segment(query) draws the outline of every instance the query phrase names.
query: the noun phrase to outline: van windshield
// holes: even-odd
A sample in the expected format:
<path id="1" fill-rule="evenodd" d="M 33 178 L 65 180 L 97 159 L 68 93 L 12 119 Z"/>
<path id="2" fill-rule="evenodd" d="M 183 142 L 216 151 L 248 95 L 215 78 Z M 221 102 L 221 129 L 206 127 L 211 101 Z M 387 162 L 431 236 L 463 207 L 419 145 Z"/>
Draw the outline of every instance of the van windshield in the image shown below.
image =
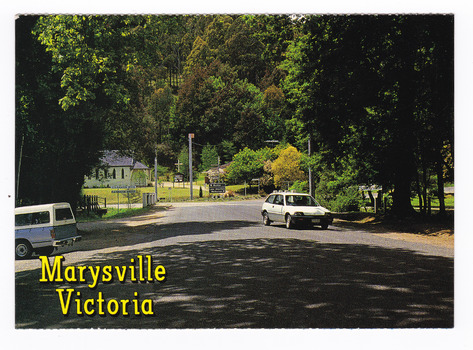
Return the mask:
<path id="1" fill-rule="evenodd" d="M 311 196 L 305 195 L 289 195 L 287 196 L 286 197 L 286 201 L 287 205 L 292 206 L 319 206 L 319 205 Z"/>

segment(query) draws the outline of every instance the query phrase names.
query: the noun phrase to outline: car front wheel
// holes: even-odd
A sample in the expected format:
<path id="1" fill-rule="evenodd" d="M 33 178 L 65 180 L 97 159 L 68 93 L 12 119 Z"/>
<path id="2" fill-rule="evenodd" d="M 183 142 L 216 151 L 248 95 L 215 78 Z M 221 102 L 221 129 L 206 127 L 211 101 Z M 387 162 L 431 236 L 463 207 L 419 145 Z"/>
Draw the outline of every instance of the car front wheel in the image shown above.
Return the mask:
<path id="1" fill-rule="evenodd" d="M 267 212 L 264 212 L 263 215 L 263 221 L 264 225 L 269 226 L 271 222 L 269 219 Z"/>

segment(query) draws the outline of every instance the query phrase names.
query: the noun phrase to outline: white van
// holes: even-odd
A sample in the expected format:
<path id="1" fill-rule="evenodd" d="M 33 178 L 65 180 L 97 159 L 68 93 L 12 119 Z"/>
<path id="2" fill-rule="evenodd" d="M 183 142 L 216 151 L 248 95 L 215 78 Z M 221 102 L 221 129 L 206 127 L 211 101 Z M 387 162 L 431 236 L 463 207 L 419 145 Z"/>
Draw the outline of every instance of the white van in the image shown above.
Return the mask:
<path id="1" fill-rule="evenodd" d="M 77 228 L 75 219 L 69 203 L 54 203 L 50 204 L 20 207 L 15 208 L 15 255 L 17 259 L 24 259 L 30 257 L 33 252 L 43 255 L 50 255 L 57 246 L 73 245 L 73 243 L 80 240 L 81 236 L 77 234 Z"/>

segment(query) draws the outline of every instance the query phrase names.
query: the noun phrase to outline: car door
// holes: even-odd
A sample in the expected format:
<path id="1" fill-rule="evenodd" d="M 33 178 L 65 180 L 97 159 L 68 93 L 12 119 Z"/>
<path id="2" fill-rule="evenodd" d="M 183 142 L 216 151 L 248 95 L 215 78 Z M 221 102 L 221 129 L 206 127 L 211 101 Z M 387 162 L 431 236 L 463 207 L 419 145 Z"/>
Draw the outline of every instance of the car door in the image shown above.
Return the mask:
<path id="1" fill-rule="evenodd" d="M 283 222 L 284 222 L 283 211 L 284 200 L 283 195 L 277 194 L 279 195 L 276 195 L 272 204 L 270 207 L 271 211 L 270 216 L 270 220 L 274 221 Z"/>

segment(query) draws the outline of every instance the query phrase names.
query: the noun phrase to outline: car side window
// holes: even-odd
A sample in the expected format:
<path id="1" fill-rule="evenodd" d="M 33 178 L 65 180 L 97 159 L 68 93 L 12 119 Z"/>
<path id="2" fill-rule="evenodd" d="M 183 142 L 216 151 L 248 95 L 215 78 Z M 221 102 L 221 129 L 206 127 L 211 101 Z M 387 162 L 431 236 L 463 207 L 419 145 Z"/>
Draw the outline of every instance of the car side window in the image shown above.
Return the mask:
<path id="1" fill-rule="evenodd" d="M 268 203 L 273 204 L 275 197 L 276 196 L 272 195 L 268 197 L 266 201 Z"/>
<path id="2" fill-rule="evenodd" d="M 274 201 L 274 204 L 281 205 L 283 205 L 283 196 L 281 195 L 277 195 Z"/>

